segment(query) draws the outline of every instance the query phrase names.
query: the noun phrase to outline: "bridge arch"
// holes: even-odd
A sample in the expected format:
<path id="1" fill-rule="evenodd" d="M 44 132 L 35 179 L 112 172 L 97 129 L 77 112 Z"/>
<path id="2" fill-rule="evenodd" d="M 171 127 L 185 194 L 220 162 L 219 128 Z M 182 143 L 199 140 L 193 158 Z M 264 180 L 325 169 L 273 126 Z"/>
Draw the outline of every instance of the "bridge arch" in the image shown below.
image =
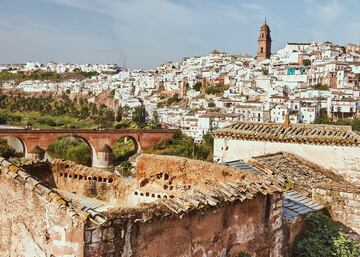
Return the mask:
<path id="1" fill-rule="evenodd" d="M 74 134 L 66 134 L 62 135 L 51 138 L 48 145 L 44 150 L 46 151 L 45 155 L 45 159 L 52 159 L 57 156 L 52 156 L 51 152 L 53 151 L 51 150 L 59 150 L 57 149 L 50 149 L 53 147 L 54 143 L 60 140 L 68 138 L 69 139 L 80 139 L 89 149 L 90 158 L 89 163 L 83 163 L 81 164 L 86 164 L 89 166 L 91 166 L 97 161 L 96 150 L 92 143 L 86 138 L 85 137 Z M 71 141 L 69 142 L 63 142 L 66 143 L 62 146 L 64 147 L 69 143 L 71 143 Z M 86 153 L 87 152 L 83 153 L 86 154 Z"/>
<path id="2" fill-rule="evenodd" d="M 27 151 L 26 145 L 24 141 L 19 137 L 12 135 L 7 135 L 5 136 L 0 136 L 0 138 L 1 138 L 7 141 L 7 144 L 14 149 L 15 149 L 16 154 L 20 154 L 24 157 Z"/>
<path id="3" fill-rule="evenodd" d="M 127 160 L 132 156 L 140 152 L 141 150 L 141 146 L 138 140 L 134 137 L 128 135 L 124 135 L 115 140 L 111 146 L 112 149 L 114 154 L 114 164 L 116 165 L 121 163 L 122 162 Z"/>

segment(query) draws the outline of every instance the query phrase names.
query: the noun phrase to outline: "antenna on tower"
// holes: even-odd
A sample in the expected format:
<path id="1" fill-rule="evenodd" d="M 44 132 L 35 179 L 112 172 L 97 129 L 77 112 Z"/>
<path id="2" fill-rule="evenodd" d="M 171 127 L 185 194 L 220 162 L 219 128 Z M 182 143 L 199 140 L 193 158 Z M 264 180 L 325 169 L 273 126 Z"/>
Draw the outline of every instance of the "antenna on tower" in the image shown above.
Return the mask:
<path id="1" fill-rule="evenodd" d="M 265 24 L 267 24 L 267 19 L 265 15 Z"/>

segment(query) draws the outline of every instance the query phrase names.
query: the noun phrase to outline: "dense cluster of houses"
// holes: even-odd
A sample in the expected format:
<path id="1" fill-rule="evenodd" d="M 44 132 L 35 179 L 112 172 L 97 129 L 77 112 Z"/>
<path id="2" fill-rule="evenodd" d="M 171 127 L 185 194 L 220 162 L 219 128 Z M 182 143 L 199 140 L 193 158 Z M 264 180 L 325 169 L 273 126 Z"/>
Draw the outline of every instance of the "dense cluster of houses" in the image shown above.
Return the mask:
<path id="1" fill-rule="evenodd" d="M 248 55 L 231 55 L 214 50 L 209 55 L 184 58 L 180 61 L 164 64 L 152 70 L 133 70 L 119 69 L 114 65 L 67 65 L 51 63 L 45 66 L 37 63 L 28 63 L 22 66 L 22 70 L 43 69 L 52 70 L 60 73 L 78 68 L 84 71 L 98 71 L 99 75 L 80 81 L 71 80 L 57 83 L 49 81 L 27 81 L 17 84 L 11 81 L 5 82 L 2 86 L 6 88 L 17 88 L 29 92 L 50 91 L 56 93 L 67 93 L 99 94 L 104 91 L 112 91 L 114 99 L 122 106 L 127 105 L 130 109 L 141 105 L 145 106 L 150 118 L 155 111 L 164 126 L 181 128 L 185 133 L 197 140 L 201 140 L 203 135 L 214 129 L 223 127 L 235 122 L 263 122 L 283 123 L 288 116 L 291 123 L 314 123 L 317 118 L 326 116 L 331 119 L 353 118 L 359 115 L 360 105 L 360 46 L 352 44 L 341 46 L 328 42 L 324 43 L 287 43 L 285 47 L 261 62 Z M 158 105 L 176 94 L 180 100 L 168 104 Z M 115 74 L 104 72 L 118 70 Z"/>

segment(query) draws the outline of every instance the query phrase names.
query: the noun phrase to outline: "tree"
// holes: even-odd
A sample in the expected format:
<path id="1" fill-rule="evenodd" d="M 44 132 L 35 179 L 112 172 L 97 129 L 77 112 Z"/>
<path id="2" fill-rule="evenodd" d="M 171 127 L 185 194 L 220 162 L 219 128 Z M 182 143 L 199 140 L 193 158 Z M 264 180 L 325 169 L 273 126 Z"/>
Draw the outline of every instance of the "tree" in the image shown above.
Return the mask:
<path id="1" fill-rule="evenodd" d="M 209 108 L 213 108 L 216 107 L 215 103 L 213 102 L 209 102 L 208 105 Z"/>
<path id="2" fill-rule="evenodd" d="M 196 91 L 200 91 L 202 87 L 202 83 L 200 82 L 196 82 L 193 87 L 194 90 Z"/>
<path id="3" fill-rule="evenodd" d="M 80 139 L 71 137 L 64 137 L 55 141 L 48 147 L 48 151 L 50 155 L 54 158 L 64 159 L 76 162 L 76 163 L 90 166 L 92 158 L 91 149 L 87 143 Z"/>
<path id="4" fill-rule="evenodd" d="M 269 69 L 264 67 L 262 69 L 262 74 L 264 75 L 268 75 L 269 73 Z"/>
<path id="5" fill-rule="evenodd" d="M 305 224 L 305 229 L 303 235 L 295 242 L 294 249 L 294 257 L 326 257 L 330 256 L 339 257 L 357 257 L 360 253 L 360 248 L 359 244 L 351 239 L 343 233 L 340 224 L 334 221 L 327 215 L 321 212 L 315 212 L 306 217 Z"/>
<path id="6" fill-rule="evenodd" d="M 132 121 L 135 122 L 138 128 L 142 128 L 146 127 L 146 111 L 145 106 L 142 105 L 135 108 L 134 109 L 132 115 Z"/>
<path id="7" fill-rule="evenodd" d="M 328 85 L 323 84 L 319 83 L 314 86 L 313 87 L 314 90 L 321 90 L 326 91 L 324 90 L 329 90 L 329 89 Z"/>
<path id="8" fill-rule="evenodd" d="M 116 114 L 116 121 L 119 122 L 122 120 L 123 114 L 123 108 L 124 107 L 120 106 L 119 107 Z"/>
<path id="9" fill-rule="evenodd" d="M 308 59 L 303 59 L 302 63 L 303 63 L 304 66 L 310 66 L 311 65 L 311 61 Z"/>
<path id="10" fill-rule="evenodd" d="M 2 138 L 0 138 L 0 156 L 1 156 L 6 159 L 7 159 L 14 156 L 15 154 L 15 149 L 9 146 L 6 140 Z"/>
<path id="11" fill-rule="evenodd" d="M 151 122 L 151 127 L 155 129 L 156 128 L 161 128 L 161 124 L 159 118 L 158 112 L 156 111 L 154 111 L 153 116 Z"/>

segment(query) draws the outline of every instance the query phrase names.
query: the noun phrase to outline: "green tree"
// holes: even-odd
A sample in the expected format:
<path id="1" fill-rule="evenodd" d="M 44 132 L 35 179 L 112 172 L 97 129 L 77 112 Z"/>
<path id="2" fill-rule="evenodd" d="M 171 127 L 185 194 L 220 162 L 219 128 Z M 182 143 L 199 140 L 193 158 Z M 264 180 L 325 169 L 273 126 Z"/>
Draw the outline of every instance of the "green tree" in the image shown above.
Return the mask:
<path id="1" fill-rule="evenodd" d="M 193 87 L 194 90 L 196 91 L 200 91 L 202 87 L 202 83 L 200 82 L 196 82 Z"/>
<path id="2" fill-rule="evenodd" d="M 323 84 L 319 83 L 314 86 L 313 87 L 314 90 L 320 90 L 325 91 L 329 90 L 329 89 L 328 85 Z"/>
<path id="3" fill-rule="evenodd" d="M 122 106 L 120 105 L 117 111 L 116 116 L 116 121 L 119 122 L 121 121 L 123 117 L 123 113 L 124 111 Z"/>
<path id="4" fill-rule="evenodd" d="M 294 257 L 327 257 L 331 256 L 338 257 L 357 257 L 360 253 L 360 249 L 359 244 L 349 238 L 342 232 L 340 224 L 334 221 L 327 215 L 321 212 L 315 212 L 308 216 L 305 221 L 305 229 L 303 235 L 295 242 L 294 251 Z"/>
<path id="5" fill-rule="evenodd" d="M 64 159 L 76 162 L 76 163 L 91 166 L 92 154 L 90 146 L 82 140 L 77 138 L 69 137 L 63 137 L 53 142 L 48 148 L 49 153 L 53 158 Z"/>
<path id="6" fill-rule="evenodd" d="M 132 121 L 135 122 L 138 128 L 142 128 L 146 127 L 146 111 L 145 106 L 141 105 L 142 106 L 135 107 L 132 114 Z"/>
<path id="7" fill-rule="evenodd" d="M 6 159 L 7 159 L 11 157 L 15 156 L 15 149 L 9 146 L 6 140 L 2 138 L 0 138 L 0 156 Z"/>
<path id="8" fill-rule="evenodd" d="M 311 61 L 308 59 L 303 59 L 302 63 L 303 63 L 304 66 L 310 66 L 311 65 Z"/>
<path id="9" fill-rule="evenodd" d="M 161 128 L 161 125 L 158 112 L 156 111 L 154 111 L 153 116 L 151 120 L 151 124 L 150 122 L 151 128 L 157 129 L 155 128 Z"/>
<path id="10" fill-rule="evenodd" d="M 215 103 L 213 102 L 209 102 L 208 105 L 209 108 L 213 108 L 216 107 Z"/>

